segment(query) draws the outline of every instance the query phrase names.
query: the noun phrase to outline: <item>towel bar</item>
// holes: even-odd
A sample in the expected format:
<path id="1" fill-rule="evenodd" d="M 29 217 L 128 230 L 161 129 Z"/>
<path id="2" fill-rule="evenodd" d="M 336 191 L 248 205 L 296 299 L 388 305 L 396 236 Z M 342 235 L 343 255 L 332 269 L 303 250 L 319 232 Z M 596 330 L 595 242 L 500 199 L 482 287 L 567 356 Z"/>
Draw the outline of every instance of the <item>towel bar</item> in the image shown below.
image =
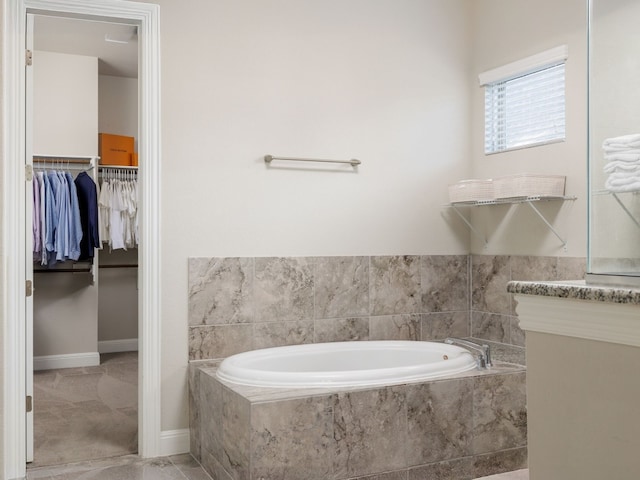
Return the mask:
<path id="1" fill-rule="evenodd" d="M 349 164 L 354 167 L 355 167 L 361 164 L 361 161 L 356 159 L 346 160 L 339 160 L 317 159 L 302 158 L 290 157 L 278 157 L 270 155 L 265 155 L 264 159 L 265 163 L 270 164 L 273 160 L 294 161 L 311 162 L 330 163 Z"/>

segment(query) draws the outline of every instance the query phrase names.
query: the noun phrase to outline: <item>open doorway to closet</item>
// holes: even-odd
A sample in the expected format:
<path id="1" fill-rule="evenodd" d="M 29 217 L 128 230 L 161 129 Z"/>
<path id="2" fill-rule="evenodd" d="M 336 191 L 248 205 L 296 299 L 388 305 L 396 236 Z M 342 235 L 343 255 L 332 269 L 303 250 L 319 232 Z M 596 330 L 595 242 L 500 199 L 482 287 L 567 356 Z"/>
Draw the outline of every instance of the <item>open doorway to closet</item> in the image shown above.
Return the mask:
<path id="1" fill-rule="evenodd" d="M 31 135 L 26 135 L 33 161 L 34 203 L 27 225 L 33 225 L 33 448 L 26 456 L 35 466 L 52 465 L 136 453 L 138 449 L 138 202 L 136 145 L 138 140 L 138 57 L 137 26 L 44 15 L 29 15 L 29 23 L 33 30 L 32 77 L 27 93 L 27 114 L 31 121 Z M 54 219 L 75 210 L 82 225 L 82 239 L 77 253 L 56 238 L 64 233 L 62 227 L 52 233 L 52 243 L 45 239 L 48 228 L 45 212 L 51 211 Z M 58 178 L 70 196 L 43 194 Z M 130 147 L 110 146 L 98 140 L 110 135 L 130 143 Z M 86 192 L 87 182 L 95 191 Z"/>
<path id="2" fill-rule="evenodd" d="M 30 183 L 31 152 L 27 152 L 26 96 L 25 92 L 26 74 L 25 50 L 29 45 L 25 26 L 28 13 L 120 22 L 138 26 L 139 45 L 139 133 L 138 145 L 140 157 L 139 197 L 143 203 L 139 225 L 142 247 L 138 253 L 139 261 L 139 346 L 138 403 L 145 406 L 138 411 L 138 454 L 146 458 L 188 451 L 188 435 L 176 435 L 171 431 L 164 433 L 161 428 L 161 276 L 161 214 L 160 53 L 160 8 L 156 4 L 115 0 L 13 0 L 4 2 L 4 27 L 2 33 L 4 75 L 3 86 L 8 101 L 2 103 L 4 136 L 2 144 L 4 174 L 1 179 L 3 195 L 2 214 L 4 256 L 2 289 L 4 293 L 3 316 L 6 320 L 4 328 L 4 361 L 2 365 L 5 396 L 3 402 L 3 478 L 25 478 L 29 445 L 33 446 L 33 436 L 29 434 L 29 418 L 33 418 L 30 401 L 33 372 L 32 364 L 32 333 L 29 329 L 27 310 L 31 299 L 29 281 L 32 274 L 32 252 L 27 246 L 27 215 Z"/>

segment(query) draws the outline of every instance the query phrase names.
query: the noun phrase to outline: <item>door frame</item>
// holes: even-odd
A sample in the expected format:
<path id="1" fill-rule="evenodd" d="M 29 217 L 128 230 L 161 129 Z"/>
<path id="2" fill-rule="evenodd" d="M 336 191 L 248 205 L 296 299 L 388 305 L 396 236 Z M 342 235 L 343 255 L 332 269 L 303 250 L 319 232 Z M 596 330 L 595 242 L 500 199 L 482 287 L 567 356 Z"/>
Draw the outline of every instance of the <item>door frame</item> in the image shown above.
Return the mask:
<path id="1" fill-rule="evenodd" d="M 161 455 L 161 327 L 160 296 L 161 292 L 160 197 L 161 134 L 160 127 L 160 50 L 159 5 L 117 0 L 2 0 L 4 6 L 3 51 L 3 88 L 5 93 L 3 108 L 2 236 L 3 254 L 2 277 L 3 303 L 3 408 L 4 428 L 3 439 L 4 479 L 23 478 L 26 474 L 26 375 L 25 288 L 27 257 L 25 242 L 26 228 L 25 133 L 26 117 L 25 56 L 26 13 L 42 13 L 79 18 L 109 20 L 139 25 L 139 151 L 141 160 L 139 200 L 141 205 L 139 263 L 139 370 L 138 401 L 139 407 L 138 420 L 139 456 L 152 457 Z"/>

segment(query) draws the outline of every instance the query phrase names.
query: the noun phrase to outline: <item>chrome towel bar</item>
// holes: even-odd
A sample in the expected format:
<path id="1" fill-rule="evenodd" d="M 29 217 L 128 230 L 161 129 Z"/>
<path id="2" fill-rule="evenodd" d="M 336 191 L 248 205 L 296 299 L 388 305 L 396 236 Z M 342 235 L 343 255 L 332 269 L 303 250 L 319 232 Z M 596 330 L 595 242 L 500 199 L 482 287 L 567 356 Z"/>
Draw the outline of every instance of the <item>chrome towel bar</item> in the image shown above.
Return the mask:
<path id="1" fill-rule="evenodd" d="M 355 167 L 361 164 L 361 161 L 356 159 L 346 160 L 340 160 L 318 159 L 301 158 L 291 157 L 278 157 L 270 155 L 265 155 L 264 159 L 265 163 L 270 164 L 273 160 L 294 161 L 311 162 L 330 163 L 349 164 L 354 167 Z"/>

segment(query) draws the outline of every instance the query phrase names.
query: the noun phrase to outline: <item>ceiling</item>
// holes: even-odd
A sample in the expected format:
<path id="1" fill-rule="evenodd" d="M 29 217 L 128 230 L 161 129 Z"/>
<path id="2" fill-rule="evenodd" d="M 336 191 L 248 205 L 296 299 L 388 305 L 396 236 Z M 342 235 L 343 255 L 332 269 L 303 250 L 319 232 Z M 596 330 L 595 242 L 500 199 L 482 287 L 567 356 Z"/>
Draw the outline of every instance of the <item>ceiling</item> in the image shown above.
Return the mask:
<path id="1" fill-rule="evenodd" d="M 36 15 L 34 26 L 34 50 L 98 57 L 99 74 L 133 78 L 137 78 L 138 50 L 138 44 L 137 27 L 131 25 L 83 20 L 50 16 Z"/>

